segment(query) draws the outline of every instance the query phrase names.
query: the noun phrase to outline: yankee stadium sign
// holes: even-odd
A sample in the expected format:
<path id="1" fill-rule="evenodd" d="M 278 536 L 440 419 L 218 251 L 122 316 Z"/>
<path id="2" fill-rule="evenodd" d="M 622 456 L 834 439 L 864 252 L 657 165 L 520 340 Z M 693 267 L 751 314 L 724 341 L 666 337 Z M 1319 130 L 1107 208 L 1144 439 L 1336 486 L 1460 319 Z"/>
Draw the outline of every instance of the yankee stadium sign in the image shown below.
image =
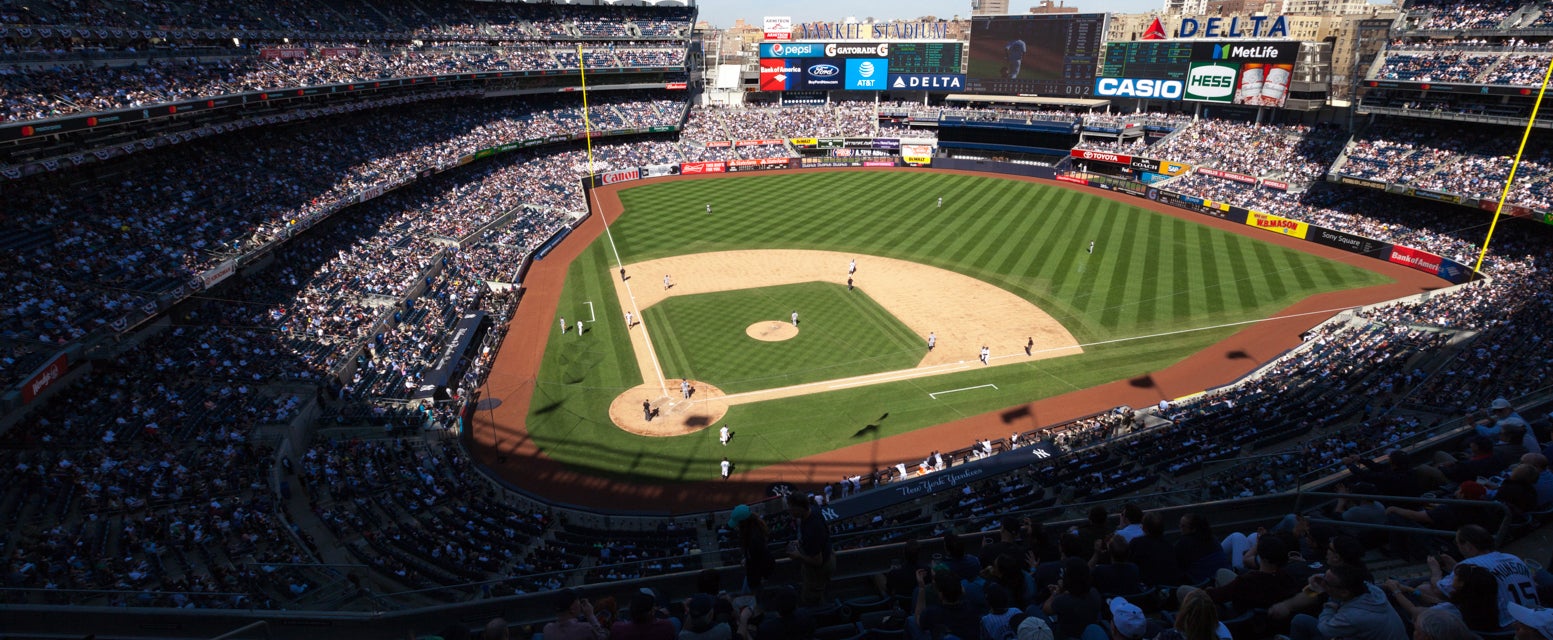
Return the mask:
<path id="1" fill-rule="evenodd" d="M 858 23 L 818 22 L 800 23 L 794 26 L 793 35 L 798 39 L 863 39 L 867 40 L 890 39 L 948 39 L 948 21 L 937 22 L 881 23 L 866 24 Z"/>

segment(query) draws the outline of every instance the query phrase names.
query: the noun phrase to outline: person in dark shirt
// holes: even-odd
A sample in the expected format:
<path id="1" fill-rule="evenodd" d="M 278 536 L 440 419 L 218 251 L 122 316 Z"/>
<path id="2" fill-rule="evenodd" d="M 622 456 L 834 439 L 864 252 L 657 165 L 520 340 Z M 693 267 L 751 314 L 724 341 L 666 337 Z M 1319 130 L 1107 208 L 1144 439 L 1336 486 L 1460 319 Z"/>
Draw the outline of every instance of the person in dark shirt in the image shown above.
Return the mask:
<path id="1" fill-rule="evenodd" d="M 1511 508 L 1512 517 L 1519 517 L 1524 514 L 1537 510 L 1537 497 L 1535 485 L 1537 474 L 1536 470 L 1529 465 L 1516 465 L 1495 493 L 1494 499 Z"/>
<path id="2" fill-rule="evenodd" d="M 1163 518 L 1158 512 L 1149 512 L 1144 515 L 1142 523 L 1143 535 L 1134 538 L 1129 544 L 1129 559 L 1139 567 L 1139 579 L 1147 586 L 1173 586 L 1181 584 L 1181 571 L 1177 564 L 1173 549 L 1165 539 Z"/>
<path id="3" fill-rule="evenodd" d="M 1099 592 L 1092 587 L 1088 565 L 1083 558 L 1071 557 L 1063 561 L 1062 579 L 1050 588 L 1051 594 L 1043 604 L 1042 609 L 1047 615 L 1055 617 L 1056 622 L 1053 629 L 1057 638 L 1080 638 L 1088 625 L 1100 623 L 1105 604 Z"/>
<path id="4" fill-rule="evenodd" d="M 981 570 L 981 563 L 977 557 L 967 552 L 963 540 L 953 531 L 948 531 L 943 535 L 944 559 L 951 570 L 960 580 L 974 580 Z"/>
<path id="5" fill-rule="evenodd" d="M 891 569 L 876 577 L 876 583 L 882 595 L 903 598 L 911 597 L 916 586 L 916 570 L 928 568 L 922 562 L 919 541 L 912 539 L 904 543 L 899 557 L 891 561 Z"/>
<path id="6" fill-rule="evenodd" d="M 1019 540 L 1021 525 L 1019 520 L 1010 516 L 1002 519 L 998 534 L 998 539 L 990 544 L 983 544 L 979 558 L 980 565 L 984 568 L 992 566 L 996 558 L 1002 555 L 1010 555 L 1016 558 L 1024 559 L 1027 549 Z"/>
<path id="7" fill-rule="evenodd" d="M 1374 485 L 1381 494 L 1402 497 L 1417 497 L 1420 492 L 1410 457 L 1406 452 L 1399 449 L 1389 452 L 1385 466 L 1356 456 L 1348 456 L 1342 460 L 1353 475 L 1353 483 L 1365 482 Z"/>
<path id="8" fill-rule="evenodd" d="M 1103 541 L 1097 541 L 1094 555 L 1091 560 L 1093 582 L 1096 589 L 1104 596 L 1132 595 L 1144 591 L 1138 565 L 1127 560 L 1129 556 L 1129 546 L 1125 537 L 1119 533 L 1112 533 Z"/>
<path id="9" fill-rule="evenodd" d="M 1191 513 L 1182 517 L 1180 522 L 1181 536 L 1174 547 L 1178 568 L 1185 574 L 1186 584 L 1198 584 L 1213 578 L 1219 568 L 1229 568 L 1231 564 L 1220 543 L 1214 538 L 1210 524 L 1206 517 L 1197 513 Z"/>
<path id="10" fill-rule="evenodd" d="M 1055 585 L 1061 577 L 1065 560 L 1072 558 L 1087 559 L 1091 553 L 1084 545 L 1083 540 L 1077 533 L 1069 532 L 1063 534 L 1059 542 L 1059 547 L 1062 559 L 1054 562 L 1041 562 L 1035 569 L 1033 574 L 1035 593 L 1038 598 L 1049 592 L 1051 586 Z"/>
<path id="11" fill-rule="evenodd" d="M 835 556 L 831 547 L 829 530 L 822 516 L 813 509 L 812 499 L 806 494 L 793 493 L 787 496 L 788 511 L 798 523 L 798 539 L 789 545 L 788 554 L 791 559 L 800 565 L 801 587 L 800 602 L 805 605 L 819 605 L 823 600 L 836 564 Z"/>
<path id="12" fill-rule="evenodd" d="M 1215 603 L 1231 605 L 1236 612 L 1246 612 L 1251 610 L 1268 608 L 1290 597 L 1301 590 L 1303 584 L 1291 576 L 1284 568 L 1290 556 L 1288 546 L 1281 537 L 1274 535 L 1260 535 L 1256 541 L 1257 568 L 1239 575 L 1223 586 L 1211 587 L 1206 590 Z"/>
<path id="13" fill-rule="evenodd" d="M 961 580 L 951 571 L 933 571 L 929 582 L 929 571 L 920 569 L 917 575 L 919 586 L 916 594 L 912 622 L 921 633 L 937 639 L 948 633 L 962 639 L 977 637 L 981 618 L 986 612 L 973 606 L 965 596 Z"/>

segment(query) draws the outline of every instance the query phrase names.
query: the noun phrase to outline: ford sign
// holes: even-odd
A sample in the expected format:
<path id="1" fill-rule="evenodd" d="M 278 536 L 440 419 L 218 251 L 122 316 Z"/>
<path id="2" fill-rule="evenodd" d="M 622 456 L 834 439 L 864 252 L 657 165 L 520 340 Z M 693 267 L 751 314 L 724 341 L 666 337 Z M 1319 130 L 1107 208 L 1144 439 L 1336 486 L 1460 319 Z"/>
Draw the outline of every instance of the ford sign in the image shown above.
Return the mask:
<path id="1" fill-rule="evenodd" d="M 815 77 L 825 78 L 835 76 L 841 71 L 837 66 L 829 64 L 818 64 L 809 67 L 807 71 L 808 75 Z"/>

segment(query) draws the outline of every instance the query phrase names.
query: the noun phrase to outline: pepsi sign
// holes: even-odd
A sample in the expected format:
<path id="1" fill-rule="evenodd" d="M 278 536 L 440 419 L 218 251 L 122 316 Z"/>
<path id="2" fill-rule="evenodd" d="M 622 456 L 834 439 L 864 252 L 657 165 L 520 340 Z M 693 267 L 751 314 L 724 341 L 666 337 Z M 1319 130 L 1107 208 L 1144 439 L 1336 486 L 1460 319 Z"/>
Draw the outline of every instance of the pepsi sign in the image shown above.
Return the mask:
<path id="1" fill-rule="evenodd" d="M 825 45 L 821 43 L 762 43 L 760 47 L 760 58 L 791 58 L 814 57 L 826 57 Z"/>

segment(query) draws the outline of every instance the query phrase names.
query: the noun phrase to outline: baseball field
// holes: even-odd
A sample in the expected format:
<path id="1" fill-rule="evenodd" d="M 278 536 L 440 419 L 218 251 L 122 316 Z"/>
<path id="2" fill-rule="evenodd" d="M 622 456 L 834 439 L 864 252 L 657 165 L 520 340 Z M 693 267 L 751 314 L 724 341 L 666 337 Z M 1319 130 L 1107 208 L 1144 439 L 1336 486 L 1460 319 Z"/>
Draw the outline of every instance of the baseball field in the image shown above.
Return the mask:
<path id="1" fill-rule="evenodd" d="M 567 267 L 555 314 L 573 325 L 562 335 L 558 317 L 549 318 L 549 334 L 519 337 L 543 344 L 543 357 L 534 378 L 514 383 L 530 396 L 524 434 L 541 453 L 580 475 L 642 483 L 699 482 L 717 478 L 722 457 L 732 460 L 737 474 L 1159 370 L 1311 295 L 1391 282 L 1386 276 L 1268 242 L 1055 185 L 959 174 L 894 171 L 839 171 L 655 182 L 620 190 L 623 213 Z M 735 434 L 727 446 L 718 443 L 717 428 L 726 423 Z M 694 389 L 688 400 L 680 391 L 682 378 Z"/>

